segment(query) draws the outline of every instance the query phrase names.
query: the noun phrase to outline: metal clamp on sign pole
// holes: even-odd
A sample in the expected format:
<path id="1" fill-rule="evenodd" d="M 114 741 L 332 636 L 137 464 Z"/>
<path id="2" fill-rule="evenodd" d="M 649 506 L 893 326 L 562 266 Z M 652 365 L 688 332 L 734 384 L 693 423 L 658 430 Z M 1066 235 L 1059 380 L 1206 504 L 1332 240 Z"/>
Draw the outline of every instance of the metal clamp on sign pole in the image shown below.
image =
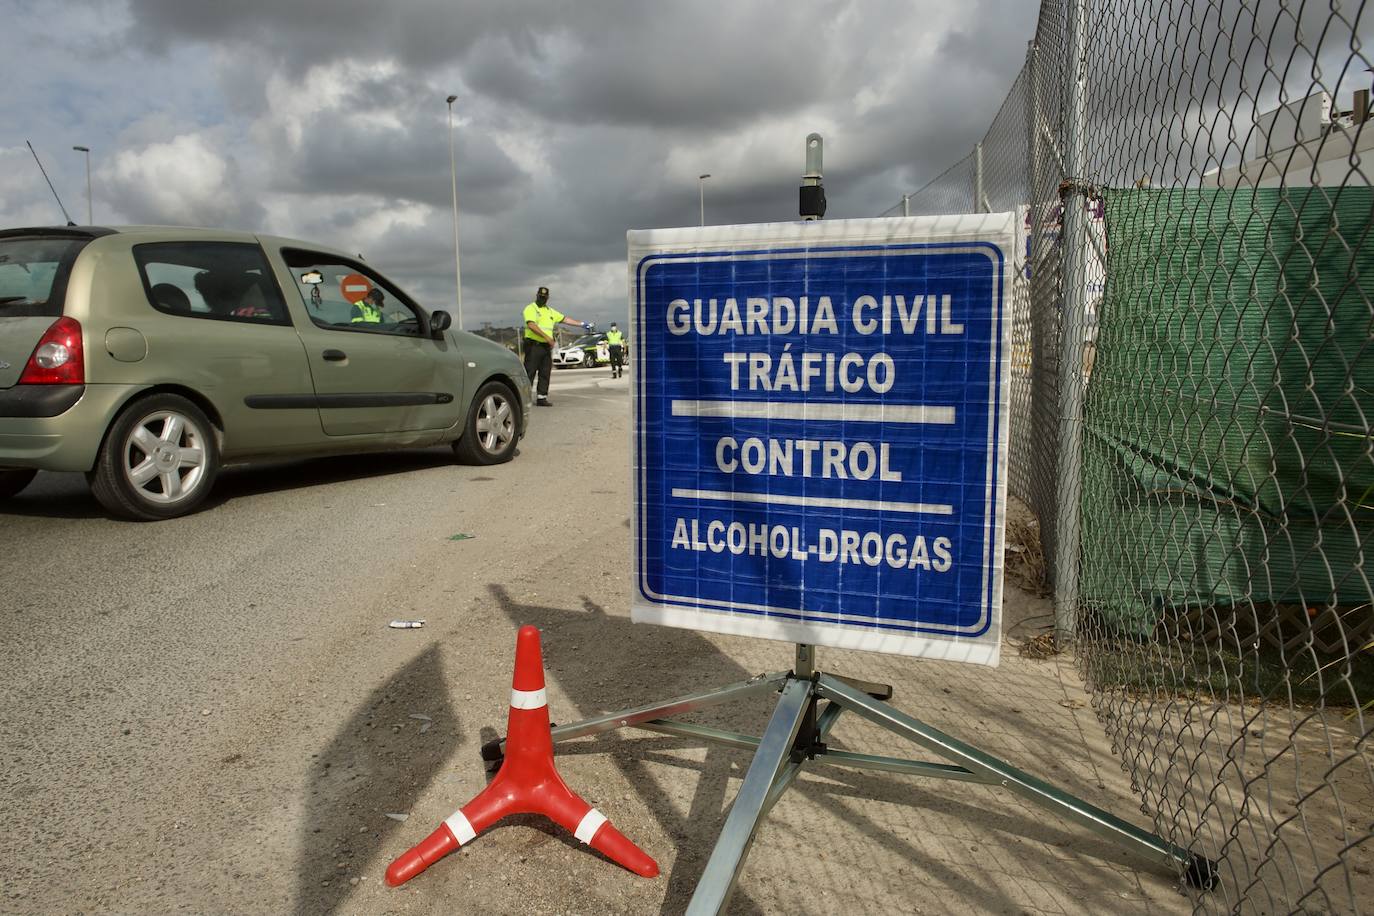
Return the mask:
<path id="1" fill-rule="evenodd" d="M 810 133 L 806 139 L 806 164 L 799 195 L 799 214 L 805 220 L 809 221 L 823 218 L 826 210 L 826 200 L 822 180 L 823 138 L 819 133 Z"/>

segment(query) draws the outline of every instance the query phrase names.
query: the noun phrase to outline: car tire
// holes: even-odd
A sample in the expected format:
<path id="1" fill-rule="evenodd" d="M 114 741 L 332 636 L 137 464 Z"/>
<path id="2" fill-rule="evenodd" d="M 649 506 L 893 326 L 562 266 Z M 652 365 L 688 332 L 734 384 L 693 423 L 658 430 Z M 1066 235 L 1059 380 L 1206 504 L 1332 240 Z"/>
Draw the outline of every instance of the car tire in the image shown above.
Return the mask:
<path id="1" fill-rule="evenodd" d="M 510 387 L 500 381 L 490 381 L 480 388 L 470 407 L 462 435 L 453 445 L 454 453 L 465 463 L 476 465 L 490 465 L 507 462 L 513 458 L 518 441 L 518 399 Z"/>
<path id="2" fill-rule="evenodd" d="M 87 475 L 93 495 L 112 514 L 141 522 L 168 519 L 189 513 L 205 499 L 213 485 L 219 469 L 218 447 L 212 423 L 194 403 L 178 395 L 163 393 L 141 398 L 125 408 L 109 429 L 98 453 L 95 469 Z"/>
<path id="3" fill-rule="evenodd" d="M 0 500 L 5 500 L 17 495 L 32 482 L 37 473 L 37 469 L 0 469 Z"/>

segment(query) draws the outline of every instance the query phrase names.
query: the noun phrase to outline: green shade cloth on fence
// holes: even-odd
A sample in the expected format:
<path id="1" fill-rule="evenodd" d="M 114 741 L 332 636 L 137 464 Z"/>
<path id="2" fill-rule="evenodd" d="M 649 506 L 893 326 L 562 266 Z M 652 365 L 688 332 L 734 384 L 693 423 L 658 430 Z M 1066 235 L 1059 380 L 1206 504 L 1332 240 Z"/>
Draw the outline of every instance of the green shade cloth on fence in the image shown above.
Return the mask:
<path id="1" fill-rule="evenodd" d="M 1374 549 L 1374 469 L 1368 425 L 1374 417 L 1374 294 L 1374 260 L 1368 242 L 1374 195 L 1368 187 L 1326 188 L 1106 191 L 1108 269 L 1095 357 L 1088 388 L 1084 445 L 1081 597 L 1120 629 L 1143 634 L 1152 628 L 1159 609 L 1268 602 L 1363 603 L 1371 601 L 1363 548 Z"/>

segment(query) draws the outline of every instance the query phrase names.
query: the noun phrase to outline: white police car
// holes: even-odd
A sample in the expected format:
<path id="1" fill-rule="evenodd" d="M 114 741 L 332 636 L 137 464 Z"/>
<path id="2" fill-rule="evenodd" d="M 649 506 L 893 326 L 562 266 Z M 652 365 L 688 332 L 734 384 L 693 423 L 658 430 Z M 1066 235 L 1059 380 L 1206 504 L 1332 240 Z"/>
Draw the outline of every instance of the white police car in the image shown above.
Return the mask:
<path id="1" fill-rule="evenodd" d="M 609 355 L 607 351 L 606 333 L 590 333 L 578 338 L 570 345 L 556 350 L 553 357 L 553 365 L 558 368 L 575 368 L 580 367 L 593 368 L 599 365 L 609 365 Z"/>

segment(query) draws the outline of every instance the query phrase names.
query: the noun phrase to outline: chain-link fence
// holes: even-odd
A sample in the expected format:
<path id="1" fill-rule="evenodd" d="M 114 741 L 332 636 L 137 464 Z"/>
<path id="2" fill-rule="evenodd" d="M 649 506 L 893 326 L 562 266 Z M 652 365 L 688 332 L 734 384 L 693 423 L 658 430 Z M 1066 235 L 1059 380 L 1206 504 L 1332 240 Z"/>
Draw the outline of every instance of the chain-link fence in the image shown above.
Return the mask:
<path id="1" fill-rule="evenodd" d="M 1012 490 L 1038 518 L 1055 592 L 1057 629 L 1072 644 L 1118 754 L 1160 836 L 1220 861 L 1221 884 L 1196 900 L 1199 911 L 1270 912 L 1374 912 L 1374 597 L 1366 554 L 1374 548 L 1374 258 L 1368 233 L 1374 214 L 1374 132 L 1369 93 L 1374 22 L 1364 3 L 1209 0 L 1045 0 L 1026 64 L 991 127 L 969 155 L 883 215 L 1015 210 L 1024 228 L 1012 308 Z"/>

